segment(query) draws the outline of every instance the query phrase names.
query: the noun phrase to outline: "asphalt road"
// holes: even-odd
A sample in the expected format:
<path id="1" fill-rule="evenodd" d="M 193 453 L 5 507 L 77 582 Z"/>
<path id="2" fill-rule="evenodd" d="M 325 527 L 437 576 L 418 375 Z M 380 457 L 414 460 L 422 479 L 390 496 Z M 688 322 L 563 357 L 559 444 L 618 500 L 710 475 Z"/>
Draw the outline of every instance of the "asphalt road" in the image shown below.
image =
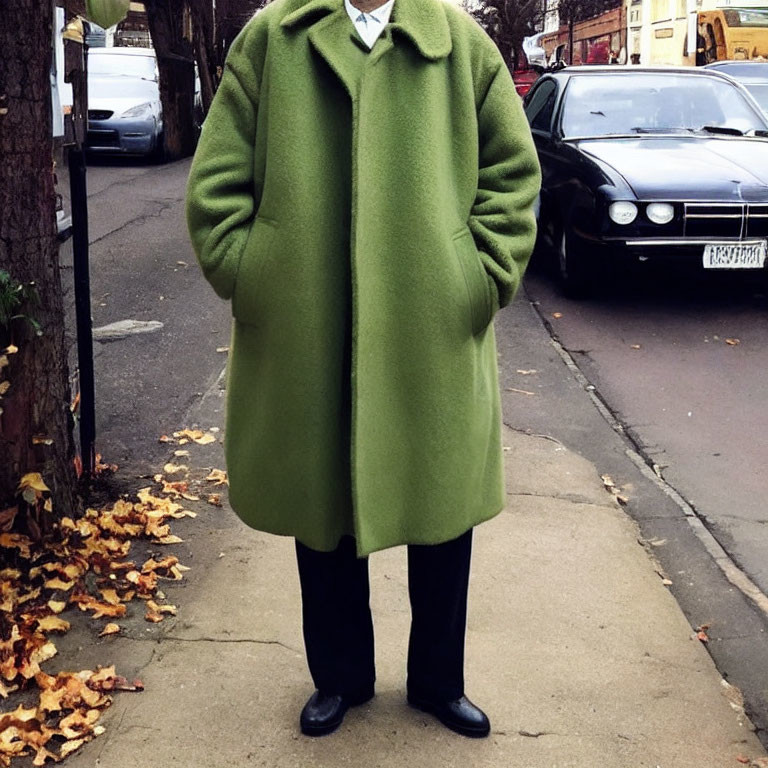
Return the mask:
<path id="1" fill-rule="evenodd" d="M 184 195 L 190 160 L 160 166 L 137 161 L 99 159 L 88 167 L 89 215 L 92 311 L 94 329 L 125 320 L 163 324 L 156 331 L 95 343 L 97 447 L 107 461 L 137 473 L 156 471 L 157 461 L 168 453 L 157 437 L 189 425 L 183 423 L 184 415 L 218 377 L 226 362 L 226 352 L 216 352 L 228 345 L 230 321 L 229 306 L 217 298 L 202 279 L 188 239 L 184 215 Z M 71 264 L 71 241 L 63 251 L 63 265 Z M 64 278 L 68 284 L 71 270 L 67 267 Z"/>
<path id="2" fill-rule="evenodd" d="M 644 454 L 657 464 L 664 479 L 684 497 L 739 566 L 768 594 L 768 378 L 768 297 L 765 284 L 745 278 L 736 281 L 725 276 L 703 282 L 678 274 L 665 281 L 663 271 L 614 287 L 609 286 L 599 297 L 580 302 L 565 300 L 545 275 L 529 274 L 528 291 L 557 338 L 569 352 Z"/>
<path id="3" fill-rule="evenodd" d="M 496 323 L 505 422 L 515 429 L 548 436 L 589 459 L 601 474 L 609 474 L 628 496 L 627 511 L 638 521 L 641 536 L 658 561 L 691 625 L 709 624 L 709 648 L 722 674 L 745 692 L 748 708 L 765 739 L 768 732 L 768 617 L 727 580 L 683 511 L 632 450 L 637 446 L 663 468 L 662 475 L 703 515 L 719 539 L 755 580 L 767 581 L 768 525 L 764 521 L 765 476 L 760 462 L 766 458 L 767 392 L 761 378 L 768 354 L 765 297 L 684 294 L 667 286 L 619 286 L 607 299 L 579 304 L 562 299 L 540 275 L 531 274 L 516 303 L 499 314 Z M 212 293 L 196 267 L 186 233 L 183 200 L 189 160 L 161 166 L 103 160 L 88 169 L 93 318 L 96 329 L 123 320 L 161 323 L 151 332 L 96 343 L 98 450 L 128 474 L 152 474 L 170 454 L 157 437 L 187 426 L 204 393 L 214 386 L 225 365 L 230 323 L 229 307 Z M 590 383 L 566 365 L 550 335 L 560 338 Z M 594 406 L 597 393 L 622 422 L 613 424 Z M 61 249 L 65 284 L 71 284 L 71 246 Z M 563 495 L 569 498 L 568 477 L 563 478 Z M 739 345 L 726 345 L 725 338 L 739 338 Z"/>

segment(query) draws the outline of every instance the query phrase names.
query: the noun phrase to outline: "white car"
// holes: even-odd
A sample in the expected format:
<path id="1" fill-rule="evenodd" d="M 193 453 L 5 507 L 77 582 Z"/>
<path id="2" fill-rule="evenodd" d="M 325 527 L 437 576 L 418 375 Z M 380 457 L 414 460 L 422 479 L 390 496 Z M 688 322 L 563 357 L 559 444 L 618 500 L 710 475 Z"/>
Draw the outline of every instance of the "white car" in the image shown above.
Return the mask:
<path id="1" fill-rule="evenodd" d="M 159 88 L 159 78 L 155 51 L 150 48 L 112 48 L 90 48 L 88 54 L 88 122 L 87 147 L 89 151 L 96 152 L 163 156 L 163 119 Z"/>

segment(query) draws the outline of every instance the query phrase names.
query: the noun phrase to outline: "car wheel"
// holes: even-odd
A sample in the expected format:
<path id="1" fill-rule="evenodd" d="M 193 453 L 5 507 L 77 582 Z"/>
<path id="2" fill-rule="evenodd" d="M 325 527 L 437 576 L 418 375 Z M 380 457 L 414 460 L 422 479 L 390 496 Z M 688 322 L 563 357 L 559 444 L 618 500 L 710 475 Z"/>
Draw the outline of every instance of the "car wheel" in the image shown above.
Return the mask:
<path id="1" fill-rule="evenodd" d="M 594 290 L 595 282 L 594 270 L 586 257 L 574 242 L 573 236 L 568 233 L 567 229 L 563 228 L 561 232 L 558 253 L 558 270 L 560 285 L 564 294 L 572 298 L 585 298 Z"/>

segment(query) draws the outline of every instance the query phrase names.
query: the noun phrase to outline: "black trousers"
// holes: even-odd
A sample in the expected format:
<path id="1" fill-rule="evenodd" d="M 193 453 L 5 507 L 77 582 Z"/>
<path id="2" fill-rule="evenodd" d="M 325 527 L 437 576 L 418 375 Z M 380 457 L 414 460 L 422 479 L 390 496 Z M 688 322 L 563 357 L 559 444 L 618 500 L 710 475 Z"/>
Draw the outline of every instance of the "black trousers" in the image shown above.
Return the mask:
<path id="1" fill-rule="evenodd" d="M 355 540 L 345 536 L 334 552 L 317 552 L 296 541 L 296 549 L 302 596 L 303 631 L 308 665 L 316 688 L 326 693 L 339 693 L 352 698 L 365 697 L 372 692 L 375 676 L 373 623 L 369 603 L 368 559 L 356 557 Z M 408 547 L 408 581 L 412 618 L 407 665 L 409 693 L 433 700 L 452 700 L 464 695 L 464 647 L 472 535 L 472 529 L 457 539 L 438 545 L 412 545 Z"/>

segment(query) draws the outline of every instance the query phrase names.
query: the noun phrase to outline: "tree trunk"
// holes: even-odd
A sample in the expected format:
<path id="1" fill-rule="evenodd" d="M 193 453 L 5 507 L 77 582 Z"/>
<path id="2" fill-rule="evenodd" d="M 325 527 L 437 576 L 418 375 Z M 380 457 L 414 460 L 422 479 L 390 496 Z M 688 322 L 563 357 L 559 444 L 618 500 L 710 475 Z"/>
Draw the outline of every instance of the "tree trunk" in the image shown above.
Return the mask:
<path id="1" fill-rule="evenodd" d="M 77 499 L 70 406 L 70 393 L 64 333 L 64 313 L 56 239 L 50 70 L 51 66 L 53 6 L 51 0 L 6 0 L 0 31 L 0 210 L 0 267 L 21 283 L 33 283 L 40 302 L 28 302 L 18 310 L 39 323 L 39 335 L 23 318 L 0 328 L 0 354 L 11 343 L 19 352 L 7 355 L 8 365 L 0 367 L 0 377 L 10 385 L 0 402 L 0 510 L 12 504 L 21 475 L 39 471 L 52 491 L 55 514 L 74 514 Z"/>
<path id="2" fill-rule="evenodd" d="M 222 67 L 230 46 L 236 36 L 258 9 L 265 7 L 270 0 L 216 0 L 216 19 L 217 39 L 216 44 L 217 50 L 218 62 Z"/>
<path id="3" fill-rule="evenodd" d="M 194 123 L 194 64 L 191 27 L 188 8 L 185 0 L 147 0 L 145 4 L 150 32 L 157 57 L 160 76 L 160 92 L 163 111 L 163 119 L 166 157 L 175 159 L 192 155 L 195 149 L 196 135 Z"/>
<path id="4" fill-rule="evenodd" d="M 203 111 L 207 115 L 218 83 L 215 39 L 216 33 L 213 5 L 210 0 L 191 0 L 190 8 L 193 22 L 195 57 L 197 62 L 201 88 L 201 96 Z"/>

